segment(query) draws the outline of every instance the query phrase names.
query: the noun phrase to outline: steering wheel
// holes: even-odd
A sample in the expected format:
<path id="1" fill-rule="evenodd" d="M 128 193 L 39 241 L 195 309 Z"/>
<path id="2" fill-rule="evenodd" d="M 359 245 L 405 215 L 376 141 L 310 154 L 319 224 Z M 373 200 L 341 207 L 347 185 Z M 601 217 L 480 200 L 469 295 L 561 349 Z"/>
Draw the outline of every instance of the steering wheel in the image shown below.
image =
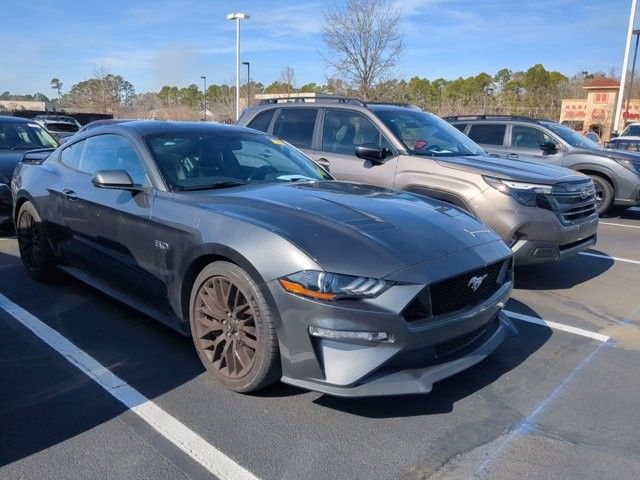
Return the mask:
<path id="1" fill-rule="evenodd" d="M 271 165 L 264 165 L 260 167 L 248 177 L 247 181 L 260 180 L 264 180 L 267 174 L 272 173 L 278 173 L 277 169 Z"/>

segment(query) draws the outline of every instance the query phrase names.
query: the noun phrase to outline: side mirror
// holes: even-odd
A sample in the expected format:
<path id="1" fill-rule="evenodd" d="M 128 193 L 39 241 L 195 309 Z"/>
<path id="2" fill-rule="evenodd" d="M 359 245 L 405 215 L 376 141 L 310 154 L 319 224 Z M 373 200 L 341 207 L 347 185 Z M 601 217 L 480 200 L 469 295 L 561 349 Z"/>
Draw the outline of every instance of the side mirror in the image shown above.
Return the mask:
<path id="1" fill-rule="evenodd" d="M 143 190 L 139 185 L 135 185 L 128 173 L 124 170 L 102 170 L 97 172 L 96 172 L 92 180 L 93 185 L 99 188 L 114 189 L 127 190 L 137 192 Z"/>
<path id="2" fill-rule="evenodd" d="M 543 142 L 540 146 L 539 148 L 546 154 L 552 154 L 557 152 L 558 150 L 558 146 L 553 142 L 549 141 L 547 142 Z"/>
<path id="3" fill-rule="evenodd" d="M 357 145 L 355 148 L 355 155 L 359 158 L 365 159 L 371 161 L 375 165 L 381 165 L 385 163 L 385 160 L 390 153 L 388 149 L 374 144 L 366 143 L 368 144 Z"/>

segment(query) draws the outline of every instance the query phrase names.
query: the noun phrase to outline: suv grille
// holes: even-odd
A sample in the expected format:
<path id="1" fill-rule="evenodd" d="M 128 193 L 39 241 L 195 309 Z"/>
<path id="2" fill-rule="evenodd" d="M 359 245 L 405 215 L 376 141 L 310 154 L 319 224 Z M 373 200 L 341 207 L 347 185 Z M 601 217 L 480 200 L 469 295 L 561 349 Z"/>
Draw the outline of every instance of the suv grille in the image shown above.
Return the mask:
<path id="1" fill-rule="evenodd" d="M 511 264 L 511 260 L 504 260 L 433 284 L 424 288 L 409 304 L 403 311 L 404 318 L 410 322 L 418 322 L 425 319 L 457 311 L 481 303 L 495 293 L 505 281 L 507 270 Z M 474 284 L 478 287 L 473 289 Z"/>
<path id="2" fill-rule="evenodd" d="M 555 212 L 563 224 L 572 224 L 596 214 L 597 208 L 595 198 L 595 189 L 591 180 L 585 181 L 560 183 L 555 186 L 552 194 L 546 197 L 552 210 Z"/>

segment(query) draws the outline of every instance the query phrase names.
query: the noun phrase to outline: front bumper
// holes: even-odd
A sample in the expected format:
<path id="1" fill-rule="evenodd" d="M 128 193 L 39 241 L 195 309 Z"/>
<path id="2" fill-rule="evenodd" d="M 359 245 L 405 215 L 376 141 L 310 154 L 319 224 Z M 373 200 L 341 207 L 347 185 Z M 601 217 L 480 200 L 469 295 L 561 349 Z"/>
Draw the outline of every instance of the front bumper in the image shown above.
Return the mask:
<path id="1" fill-rule="evenodd" d="M 12 200 L 11 191 L 8 185 L 0 182 L 0 225 L 4 225 L 12 222 Z"/>
<path id="2" fill-rule="evenodd" d="M 429 321 L 413 323 L 404 319 L 403 309 L 426 284 L 398 284 L 371 301 L 323 302 L 307 299 L 285 292 L 275 280 L 265 285 L 277 308 L 280 323 L 277 327 L 283 372 L 282 381 L 292 385 L 336 396 L 358 397 L 429 393 L 435 382 L 459 372 L 479 362 L 497 348 L 504 339 L 518 333 L 502 311 L 512 289 L 512 276 L 481 303 Z M 386 332 L 393 342 L 371 342 L 313 337 L 309 333 L 310 326 L 340 331 Z M 404 279 L 425 271 L 437 272 L 447 264 L 451 270 L 452 259 L 447 256 L 413 267 L 401 272 Z M 477 268 L 477 256 L 488 255 L 495 245 L 473 252 L 456 254 L 457 268 L 464 272 L 466 264 Z M 500 252 L 506 251 L 502 242 L 493 242 L 501 245 Z"/>
<path id="3" fill-rule="evenodd" d="M 592 236 L 562 245 L 552 242 L 543 242 L 534 240 L 522 239 L 518 240 L 512 247 L 515 264 L 519 266 L 541 264 L 561 260 L 575 255 L 596 245 L 597 239 L 595 232 Z"/>

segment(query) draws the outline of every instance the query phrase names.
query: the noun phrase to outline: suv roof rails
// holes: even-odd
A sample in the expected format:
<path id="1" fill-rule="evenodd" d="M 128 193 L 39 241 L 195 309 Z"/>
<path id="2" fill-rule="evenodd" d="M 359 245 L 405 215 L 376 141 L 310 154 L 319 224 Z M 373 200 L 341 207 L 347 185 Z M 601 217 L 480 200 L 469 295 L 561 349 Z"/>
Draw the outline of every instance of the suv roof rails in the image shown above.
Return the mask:
<path id="1" fill-rule="evenodd" d="M 334 95 L 320 95 L 312 97 L 297 96 L 293 95 L 291 96 L 268 99 L 264 99 L 260 101 L 260 105 L 283 103 L 321 103 L 325 102 L 346 103 L 352 103 L 366 108 L 366 103 L 359 98 L 346 96 Z"/>
<path id="2" fill-rule="evenodd" d="M 371 102 L 366 102 L 366 105 L 377 105 L 386 106 L 384 105 L 403 107 L 422 111 L 422 109 L 414 104 L 404 103 L 388 102 L 380 101 L 369 101 Z"/>
<path id="3" fill-rule="evenodd" d="M 530 122 L 537 123 L 541 120 L 525 116 L 519 115 L 465 115 L 447 116 L 443 117 L 444 120 L 449 121 L 462 121 L 467 120 L 471 121 L 476 120 L 510 120 L 525 121 Z"/>

